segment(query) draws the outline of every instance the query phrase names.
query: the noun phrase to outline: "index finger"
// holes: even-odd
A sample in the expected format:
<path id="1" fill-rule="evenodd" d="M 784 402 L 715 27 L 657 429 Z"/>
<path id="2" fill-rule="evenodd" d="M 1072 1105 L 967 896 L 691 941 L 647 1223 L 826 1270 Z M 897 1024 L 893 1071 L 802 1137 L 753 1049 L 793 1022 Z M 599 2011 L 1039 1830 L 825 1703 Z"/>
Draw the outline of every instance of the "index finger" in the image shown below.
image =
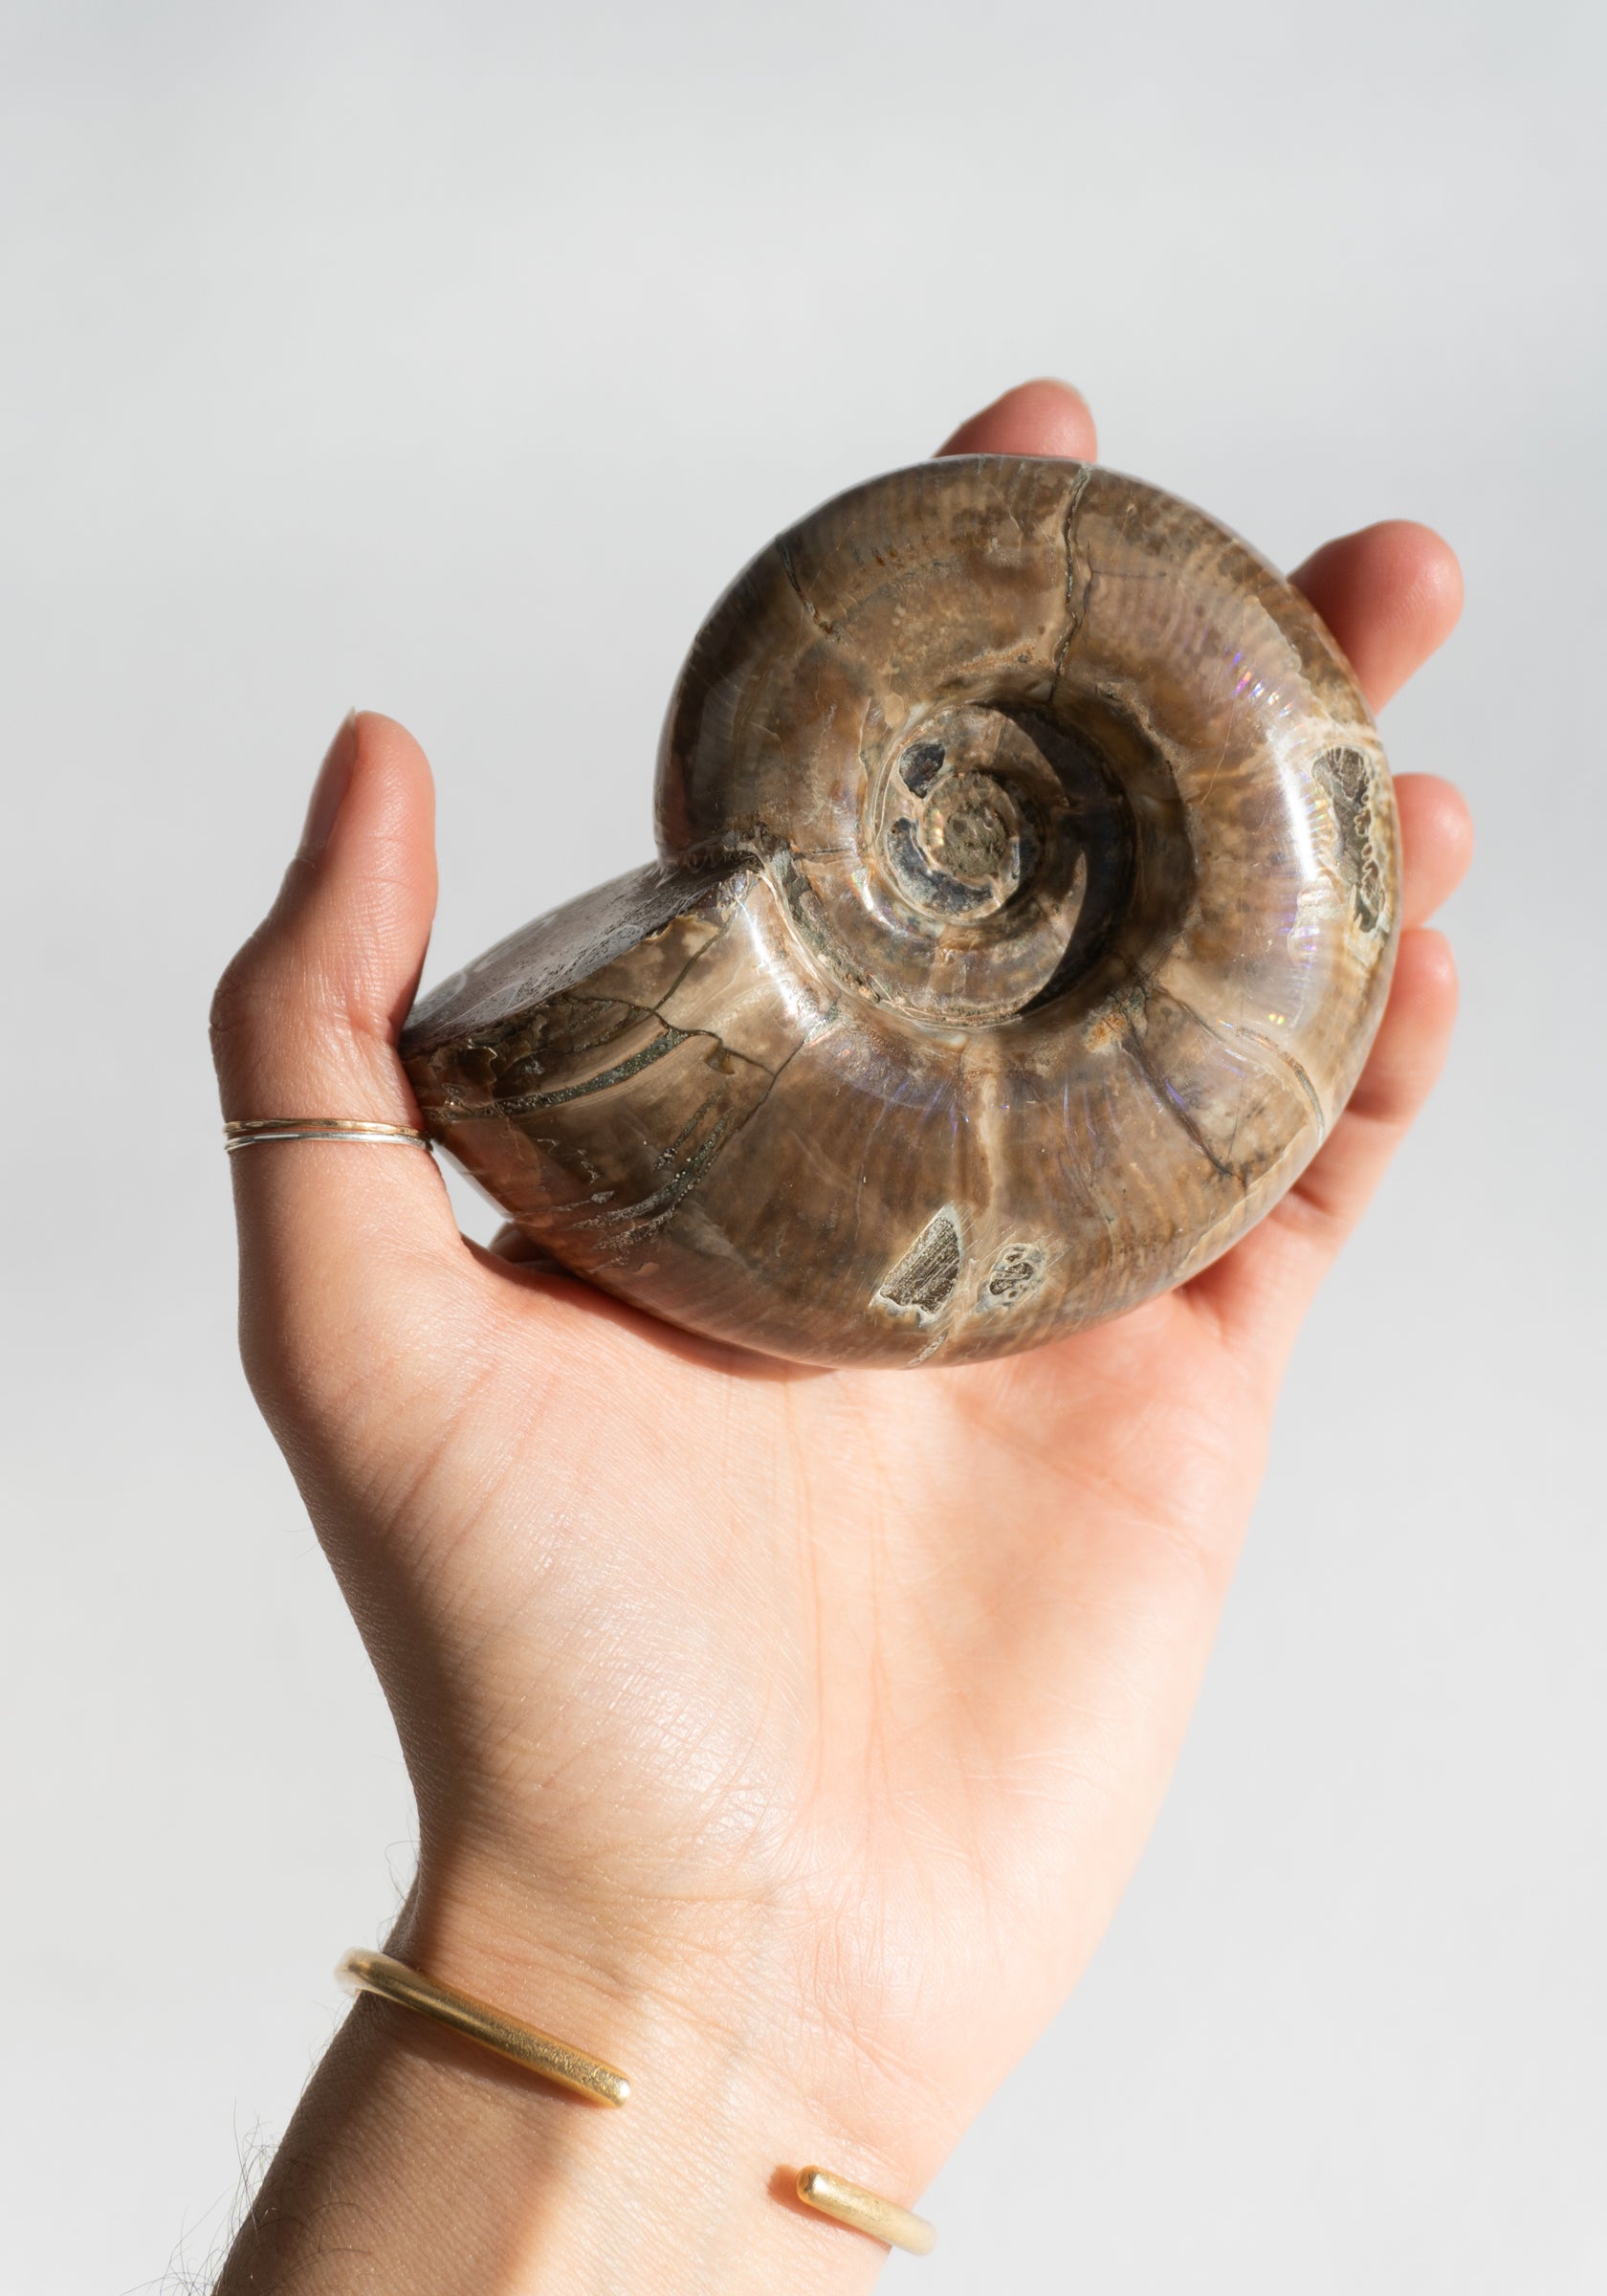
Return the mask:
<path id="1" fill-rule="evenodd" d="M 1410 520 L 1386 520 L 1324 544 L 1288 577 L 1322 617 L 1350 662 L 1371 709 L 1377 712 L 1449 635 L 1462 612 L 1463 585 L 1459 563 L 1447 543 L 1431 529 Z"/>

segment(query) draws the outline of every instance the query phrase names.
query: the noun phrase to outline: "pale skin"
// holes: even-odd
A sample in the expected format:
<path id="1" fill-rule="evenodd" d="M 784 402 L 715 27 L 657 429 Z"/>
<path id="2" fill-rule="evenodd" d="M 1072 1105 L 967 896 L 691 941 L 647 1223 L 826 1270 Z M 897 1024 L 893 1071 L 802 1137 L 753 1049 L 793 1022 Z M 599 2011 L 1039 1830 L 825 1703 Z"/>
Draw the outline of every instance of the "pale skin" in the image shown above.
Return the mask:
<path id="1" fill-rule="evenodd" d="M 1353 1104 L 1283 1205 L 1202 1277 L 1111 1325 L 1023 1357 L 946 1372 L 801 1372 L 685 1338 L 576 1283 L 463 1241 L 436 1168 L 421 1151 L 278 1144 L 234 1158 L 245 1362 L 385 1686 L 419 1803 L 420 1867 L 389 1949 L 416 1966 L 625 2067 L 634 2093 L 620 2112 L 568 2099 L 387 2003 L 361 2002 L 319 2065 L 220 2282 L 221 2294 L 566 2290 L 852 2291 L 872 2283 L 887 2252 L 788 2199 L 792 2175 L 815 2160 L 912 2205 L 985 2099 L 1068 1996 L 1109 1922 L 1152 1824 L 1189 1716 L 1261 1474 L 1279 1378 L 1310 1303 L 1435 1079 L 1453 1022 L 1454 969 L 1428 919 L 1466 868 L 1468 815 L 1448 784 L 1401 776 L 1406 918 L 1388 1013 Z M 395 1043 L 423 964 L 435 895 L 429 768 L 400 725 L 364 714 L 336 735 L 279 899 L 220 984 L 213 1025 L 225 1115 L 416 1118 Z M 1423 527 L 1392 521 L 1326 544 L 1297 573 L 1378 709 L 1451 631 L 1462 594 L 1452 553 Z M 957 430 L 945 449 L 1094 456 L 1092 418 L 1066 385 L 1018 387 Z"/>

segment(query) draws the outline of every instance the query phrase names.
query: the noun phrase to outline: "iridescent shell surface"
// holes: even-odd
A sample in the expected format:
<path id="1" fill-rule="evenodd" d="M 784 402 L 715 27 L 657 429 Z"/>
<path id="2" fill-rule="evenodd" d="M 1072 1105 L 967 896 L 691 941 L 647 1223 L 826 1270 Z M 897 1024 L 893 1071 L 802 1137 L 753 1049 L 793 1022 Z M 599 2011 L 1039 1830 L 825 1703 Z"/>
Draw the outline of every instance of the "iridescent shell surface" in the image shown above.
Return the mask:
<path id="1" fill-rule="evenodd" d="M 831 1364 L 953 1364 L 1034 1346 L 1119 1313 L 1204 1268 L 1279 1200 L 1314 1153 L 1353 1087 L 1383 1009 L 1398 927 L 1398 844 L 1390 778 L 1375 728 L 1346 663 L 1310 606 L 1245 544 L 1186 503 L 1112 472 L 1064 461 L 991 456 L 940 460 L 873 481 L 829 502 L 759 553 L 698 633 L 671 702 L 658 766 L 658 862 L 543 917 L 436 988 L 412 1013 L 403 1049 L 426 1123 L 529 1237 L 569 1270 L 688 1331 L 784 1358 Z"/>

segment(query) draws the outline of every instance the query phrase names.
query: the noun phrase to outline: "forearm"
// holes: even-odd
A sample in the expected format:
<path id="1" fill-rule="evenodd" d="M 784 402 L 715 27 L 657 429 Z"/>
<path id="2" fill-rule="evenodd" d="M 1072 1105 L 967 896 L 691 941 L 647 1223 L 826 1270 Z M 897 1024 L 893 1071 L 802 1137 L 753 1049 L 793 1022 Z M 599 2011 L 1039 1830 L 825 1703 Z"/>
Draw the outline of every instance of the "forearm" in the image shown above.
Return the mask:
<path id="1" fill-rule="evenodd" d="M 608 1998 L 550 1969 L 531 1970 L 529 1992 L 499 1963 L 499 2006 L 617 2060 L 632 2075 L 632 2098 L 621 2111 L 588 2104 L 538 2081 L 412 2013 L 373 1998 L 361 1998 L 317 2070 L 227 2265 L 216 2296 L 340 2296 L 378 2288 L 392 2296 L 522 2296 L 525 2290 L 600 2291 L 650 2286 L 658 2296 L 791 2290 L 806 2296 L 853 2296 L 872 2284 L 886 2254 L 880 2246 L 799 2207 L 790 2186 L 804 2154 L 873 2177 L 873 2163 L 800 2133 L 811 2114 L 738 2033 L 693 2028 L 661 1999 Z M 431 1973 L 486 1995 L 489 1972 L 436 1966 Z"/>

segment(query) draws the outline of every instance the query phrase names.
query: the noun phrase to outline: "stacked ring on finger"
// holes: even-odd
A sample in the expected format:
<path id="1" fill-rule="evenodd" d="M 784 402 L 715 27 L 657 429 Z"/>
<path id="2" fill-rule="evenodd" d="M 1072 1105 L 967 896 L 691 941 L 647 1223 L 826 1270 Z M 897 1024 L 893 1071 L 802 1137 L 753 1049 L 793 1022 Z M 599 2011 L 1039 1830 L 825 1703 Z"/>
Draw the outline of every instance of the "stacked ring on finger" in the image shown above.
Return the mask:
<path id="1" fill-rule="evenodd" d="M 226 1152 L 231 1154 L 248 1147 L 282 1140 L 338 1141 L 415 1146 L 432 1154 L 432 1144 L 421 1129 L 370 1120 L 318 1117 L 229 1120 L 224 1127 Z"/>

